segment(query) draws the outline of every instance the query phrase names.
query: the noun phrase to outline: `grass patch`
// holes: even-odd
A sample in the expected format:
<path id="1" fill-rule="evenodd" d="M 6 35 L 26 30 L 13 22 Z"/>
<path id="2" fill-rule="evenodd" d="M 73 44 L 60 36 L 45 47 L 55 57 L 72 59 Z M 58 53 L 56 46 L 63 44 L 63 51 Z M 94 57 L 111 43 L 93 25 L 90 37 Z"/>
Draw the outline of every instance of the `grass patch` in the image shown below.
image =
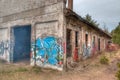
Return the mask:
<path id="1" fill-rule="evenodd" d="M 36 73 L 38 73 L 42 72 L 41 68 L 37 66 L 34 66 L 34 68 L 33 66 L 31 70 Z"/>
<path id="2" fill-rule="evenodd" d="M 25 72 L 29 70 L 26 68 L 20 67 L 13 72 Z"/>
<path id="3" fill-rule="evenodd" d="M 10 71 L 6 71 L 2 70 L 4 71 L 0 71 L 0 74 L 8 74 L 14 72 L 12 71 L 8 70 Z"/>
<path id="4" fill-rule="evenodd" d="M 28 69 L 20 67 L 21 68 L 9 70 L 0 70 L 0 74 L 8 74 L 20 72 L 24 72 L 28 71 Z"/>
<path id="5" fill-rule="evenodd" d="M 109 64 L 109 60 L 106 56 L 102 56 L 100 59 L 100 63 L 103 64 L 107 64 L 108 65 Z"/>

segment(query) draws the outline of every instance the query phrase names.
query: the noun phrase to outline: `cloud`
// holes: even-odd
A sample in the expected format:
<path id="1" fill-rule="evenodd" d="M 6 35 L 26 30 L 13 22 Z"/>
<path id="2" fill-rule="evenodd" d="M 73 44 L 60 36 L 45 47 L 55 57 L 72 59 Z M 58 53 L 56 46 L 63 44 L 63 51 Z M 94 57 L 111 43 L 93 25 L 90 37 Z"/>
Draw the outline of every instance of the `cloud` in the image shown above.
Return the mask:
<path id="1" fill-rule="evenodd" d="M 118 23 L 120 20 L 120 9 L 119 4 L 120 6 L 120 0 L 74 0 L 74 11 L 79 14 L 79 15 L 84 16 L 87 14 L 90 14 L 93 18 L 93 19 L 97 20 L 101 27 L 104 25 L 102 24 L 106 24 L 109 29 L 109 31 L 110 31 L 115 28 L 118 24 Z"/>

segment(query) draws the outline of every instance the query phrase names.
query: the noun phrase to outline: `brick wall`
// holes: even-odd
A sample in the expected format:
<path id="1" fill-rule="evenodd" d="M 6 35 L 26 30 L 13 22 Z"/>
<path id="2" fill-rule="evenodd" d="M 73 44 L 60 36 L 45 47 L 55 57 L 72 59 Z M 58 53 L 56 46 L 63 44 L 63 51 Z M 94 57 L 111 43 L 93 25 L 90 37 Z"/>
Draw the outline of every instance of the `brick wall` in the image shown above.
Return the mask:
<path id="1" fill-rule="evenodd" d="M 92 28 L 88 25 L 82 22 L 78 22 L 76 19 L 76 21 L 72 19 L 69 19 L 69 23 L 67 24 L 67 28 L 71 29 L 73 33 L 74 33 L 76 32 L 74 31 L 79 31 L 79 39 L 78 43 L 79 41 L 78 45 L 79 43 L 78 50 L 79 48 L 78 52 L 79 50 L 78 54 L 80 57 L 81 53 L 83 57 L 82 58 L 90 57 L 95 55 L 98 54 L 98 50 L 99 52 L 98 47 L 98 39 L 100 39 L 100 51 L 104 51 L 105 49 L 107 40 L 109 40 L 109 38 L 104 35 L 103 35 L 98 31 Z M 74 41 L 75 37 L 75 34 L 74 34 L 70 36 L 73 38 L 72 39 L 72 43 L 73 47 L 72 45 L 72 51 L 76 50 L 75 49 L 75 39 Z M 88 36 L 88 42 L 86 47 L 86 43 L 85 39 L 86 41 L 85 37 L 86 33 Z M 94 47 L 93 45 L 93 37 L 95 37 Z M 74 55 L 74 52 L 71 53 Z M 78 28 L 79 26 L 80 30 Z M 87 47 L 91 46 L 90 47 L 90 48 Z"/>

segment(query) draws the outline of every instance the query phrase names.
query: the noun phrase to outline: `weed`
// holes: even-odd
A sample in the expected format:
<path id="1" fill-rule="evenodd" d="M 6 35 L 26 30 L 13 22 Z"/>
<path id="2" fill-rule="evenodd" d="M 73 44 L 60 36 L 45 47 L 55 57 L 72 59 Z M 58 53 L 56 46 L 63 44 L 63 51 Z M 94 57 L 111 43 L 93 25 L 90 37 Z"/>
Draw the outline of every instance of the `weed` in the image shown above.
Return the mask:
<path id="1" fill-rule="evenodd" d="M 32 67 L 32 72 L 33 70 L 36 74 L 37 73 L 41 72 L 41 68 L 37 66 L 33 66 L 35 67 Z"/>
<path id="2" fill-rule="evenodd" d="M 20 67 L 20 68 L 17 69 L 13 72 L 24 72 L 28 71 L 28 69 Z"/>
<path id="3" fill-rule="evenodd" d="M 6 71 L 2 70 L 4 71 L 0 71 L 1 74 L 8 74 L 14 72 L 12 71 L 8 71 L 10 70 Z"/>
<path id="4" fill-rule="evenodd" d="M 106 56 L 102 56 L 100 59 L 100 63 L 103 64 L 109 64 L 109 60 Z"/>
<path id="5" fill-rule="evenodd" d="M 118 71 L 117 71 L 115 76 L 116 76 L 118 80 L 120 80 L 120 63 L 117 63 Z"/>
<path id="6" fill-rule="evenodd" d="M 118 70 L 115 76 L 119 79 L 117 80 L 120 80 L 120 70 Z"/>
<path id="7" fill-rule="evenodd" d="M 120 63 L 117 63 L 117 67 L 120 68 Z"/>

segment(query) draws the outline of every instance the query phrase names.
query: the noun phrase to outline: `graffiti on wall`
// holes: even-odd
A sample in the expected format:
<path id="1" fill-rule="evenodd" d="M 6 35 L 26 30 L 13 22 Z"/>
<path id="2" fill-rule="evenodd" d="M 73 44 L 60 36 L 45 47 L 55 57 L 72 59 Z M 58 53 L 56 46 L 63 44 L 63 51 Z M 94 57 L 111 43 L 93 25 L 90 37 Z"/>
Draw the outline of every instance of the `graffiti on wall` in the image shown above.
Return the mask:
<path id="1" fill-rule="evenodd" d="M 83 56 L 85 59 L 91 56 L 91 46 L 90 45 L 86 46 L 84 43 L 83 48 Z"/>
<path id="2" fill-rule="evenodd" d="M 33 66 L 34 66 L 36 58 L 35 60 L 35 42 L 32 41 L 31 46 L 31 50 L 30 57 L 31 63 L 29 63 Z"/>
<path id="3" fill-rule="evenodd" d="M 8 50 L 9 52 L 9 41 L 7 40 L 5 41 L 1 41 L 0 44 L 0 55 L 5 55 L 3 54 L 7 52 Z"/>
<path id="4" fill-rule="evenodd" d="M 10 61 L 10 56 L 9 58 L 10 53 L 9 55 L 10 51 L 10 45 L 8 40 L 4 41 L 6 40 L 2 41 L 4 40 L 0 41 L 0 57 L 5 60 Z"/>
<path id="5" fill-rule="evenodd" d="M 62 44 L 61 41 L 62 43 L 61 39 L 58 39 L 52 36 L 48 36 L 50 37 L 39 38 L 37 39 L 35 45 L 33 43 L 32 47 L 33 45 L 32 50 L 33 52 L 35 49 L 36 53 L 36 62 L 38 62 L 40 66 L 45 66 L 43 65 L 48 64 L 57 66 L 61 66 L 63 63 L 63 49 L 61 45 Z M 34 58 L 34 55 L 31 57 Z"/>
<path id="6" fill-rule="evenodd" d="M 94 41 L 92 41 L 92 46 L 91 50 L 92 56 L 94 56 L 96 52 L 96 46 Z"/>

